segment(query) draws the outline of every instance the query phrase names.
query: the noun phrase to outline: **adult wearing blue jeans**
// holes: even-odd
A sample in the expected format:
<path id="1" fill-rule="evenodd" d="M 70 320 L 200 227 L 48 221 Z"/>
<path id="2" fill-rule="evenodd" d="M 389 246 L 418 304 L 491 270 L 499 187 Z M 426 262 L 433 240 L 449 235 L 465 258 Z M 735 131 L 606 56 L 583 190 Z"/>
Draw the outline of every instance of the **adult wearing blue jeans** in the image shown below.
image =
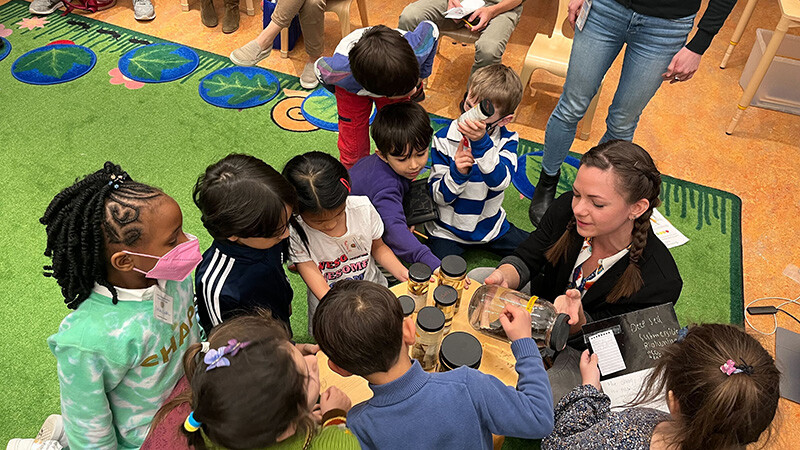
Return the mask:
<path id="1" fill-rule="evenodd" d="M 690 80 L 697 70 L 701 57 L 721 27 L 735 4 L 736 0 L 710 0 L 692 40 L 687 43 L 687 38 L 693 27 L 695 16 L 701 5 L 701 0 L 593 0 L 583 29 L 575 28 L 575 22 L 586 0 L 572 0 L 569 5 L 568 20 L 575 30 L 569 66 L 561 97 L 547 124 L 542 169 L 529 210 L 530 220 L 536 227 L 554 198 L 562 164 L 574 140 L 578 122 L 582 119 L 609 68 L 625 44 L 625 53 L 618 87 L 606 119 L 607 130 L 599 143 L 615 139 L 631 141 L 642 111 L 664 81 L 672 83 Z"/>

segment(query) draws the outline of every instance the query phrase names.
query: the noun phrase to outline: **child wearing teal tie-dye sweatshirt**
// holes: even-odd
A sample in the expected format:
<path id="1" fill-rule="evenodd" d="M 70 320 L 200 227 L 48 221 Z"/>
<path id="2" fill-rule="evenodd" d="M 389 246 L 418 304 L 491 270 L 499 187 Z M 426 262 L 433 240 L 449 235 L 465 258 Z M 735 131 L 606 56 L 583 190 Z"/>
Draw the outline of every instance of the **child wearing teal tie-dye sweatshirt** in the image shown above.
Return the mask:
<path id="1" fill-rule="evenodd" d="M 158 189 L 133 181 L 117 165 L 107 162 L 103 168 L 62 191 L 50 204 L 41 220 L 47 231 L 46 255 L 52 258 L 52 266 L 45 266 L 46 274 L 56 279 L 71 313 L 64 319 L 57 333 L 47 340 L 56 359 L 61 392 L 61 408 L 65 437 L 59 441 L 73 449 L 139 448 L 147 434 L 152 418 L 182 375 L 182 355 L 190 345 L 199 341 L 200 330 L 196 320 L 191 272 L 200 260 L 199 246 L 195 237 L 183 233 L 181 209 L 174 200 Z M 59 438 L 55 436 L 40 434 L 39 439 Z"/>

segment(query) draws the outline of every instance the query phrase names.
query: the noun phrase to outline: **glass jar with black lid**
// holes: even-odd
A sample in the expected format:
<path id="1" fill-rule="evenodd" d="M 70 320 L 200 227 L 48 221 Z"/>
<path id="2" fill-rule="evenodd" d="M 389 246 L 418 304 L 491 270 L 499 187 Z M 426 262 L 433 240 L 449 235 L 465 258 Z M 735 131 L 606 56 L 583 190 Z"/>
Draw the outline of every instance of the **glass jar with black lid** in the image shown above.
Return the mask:
<path id="1" fill-rule="evenodd" d="M 415 313 L 427 305 L 427 298 L 430 281 L 432 275 L 432 271 L 430 267 L 423 263 L 417 263 L 413 264 L 409 267 L 408 294 L 415 302 Z"/>
<path id="2" fill-rule="evenodd" d="M 469 333 L 463 332 L 454 332 L 446 336 L 442 341 L 439 353 L 439 361 L 438 372 L 444 372 L 455 369 L 462 366 L 466 366 L 476 369 L 480 367 L 482 356 L 482 347 L 480 341 Z"/>
<path id="3" fill-rule="evenodd" d="M 407 295 L 402 295 L 398 297 L 398 301 L 400 302 L 403 312 L 404 317 L 408 317 L 415 312 L 415 302 L 413 298 Z"/>
<path id="4" fill-rule="evenodd" d="M 438 285 L 445 285 L 453 287 L 458 292 L 458 297 L 455 306 L 455 313 L 458 312 L 466 277 L 467 265 L 466 261 L 461 257 L 457 255 L 449 255 L 442 259 L 439 274 Z"/>
<path id="5" fill-rule="evenodd" d="M 445 319 L 444 313 L 436 307 L 426 306 L 419 311 L 417 315 L 416 326 L 416 339 L 411 351 L 411 358 L 418 360 L 423 369 L 427 371 L 435 369 L 437 363 L 439 347 L 440 346 Z"/>
<path id="6" fill-rule="evenodd" d="M 458 298 L 458 292 L 452 286 L 442 285 L 435 288 L 433 295 L 435 306 L 443 312 L 445 316 L 445 323 L 443 331 L 444 336 L 448 334 L 451 328 L 453 319 L 455 312 L 455 308 Z"/>

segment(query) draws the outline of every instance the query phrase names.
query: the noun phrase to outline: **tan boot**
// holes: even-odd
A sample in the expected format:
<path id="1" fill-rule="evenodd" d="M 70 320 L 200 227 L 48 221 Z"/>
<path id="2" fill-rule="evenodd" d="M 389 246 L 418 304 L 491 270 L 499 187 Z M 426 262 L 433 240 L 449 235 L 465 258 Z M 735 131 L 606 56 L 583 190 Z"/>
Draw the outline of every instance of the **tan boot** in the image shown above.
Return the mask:
<path id="1" fill-rule="evenodd" d="M 222 22 L 222 29 L 223 33 L 234 33 L 239 27 L 240 16 L 239 5 L 239 0 L 225 0 L 225 10 Z"/>
<path id="2" fill-rule="evenodd" d="M 200 4 L 201 8 L 201 19 L 203 24 L 208 27 L 212 28 L 218 26 L 218 19 L 213 4 L 213 0 L 201 0 Z"/>

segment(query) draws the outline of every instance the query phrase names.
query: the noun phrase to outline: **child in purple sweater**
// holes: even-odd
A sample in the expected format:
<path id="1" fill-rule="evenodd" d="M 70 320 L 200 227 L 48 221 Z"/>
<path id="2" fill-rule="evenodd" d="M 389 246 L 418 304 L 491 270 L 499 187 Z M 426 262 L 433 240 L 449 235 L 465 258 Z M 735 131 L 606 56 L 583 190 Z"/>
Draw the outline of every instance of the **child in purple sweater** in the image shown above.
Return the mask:
<path id="1" fill-rule="evenodd" d="M 404 318 L 400 304 L 389 289 L 366 281 L 344 280 L 334 285 L 319 305 L 314 318 L 314 336 L 321 348 L 328 356 L 330 369 L 343 376 L 358 375 L 368 379 L 374 397 L 353 407 L 348 414 L 348 425 L 363 447 L 368 449 L 449 448 L 492 449 L 492 434 L 534 439 L 546 436 L 553 430 L 553 412 L 550 388 L 537 346 L 531 337 L 530 314 L 522 308 L 507 306 L 499 319 L 508 337 L 512 340 L 511 349 L 517 360 L 515 368 L 519 375 L 517 389 L 506 385 L 496 378 L 471 368 L 463 367 L 445 373 L 425 373 L 418 362 L 409 358 L 408 349 L 415 340 L 415 326 L 411 318 Z"/>
<path id="2" fill-rule="evenodd" d="M 402 102 L 388 105 L 378 111 L 371 128 L 371 135 L 377 147 L 375 154 L 361 159 L 350 170 L 352 194 L 367 196 L 375 207 L 384 223 L 384 241 L 400 260 L 410 264 L 421 262 L 434 269 L 440 266 L 440 260 L 412 234 L 407 224 L 403 208 L 403 199 L 410 187 L 410 182 L 418 176 L 427 162 L 433 132 L 427 112 L 418 104 L 411 102 Z"/>

